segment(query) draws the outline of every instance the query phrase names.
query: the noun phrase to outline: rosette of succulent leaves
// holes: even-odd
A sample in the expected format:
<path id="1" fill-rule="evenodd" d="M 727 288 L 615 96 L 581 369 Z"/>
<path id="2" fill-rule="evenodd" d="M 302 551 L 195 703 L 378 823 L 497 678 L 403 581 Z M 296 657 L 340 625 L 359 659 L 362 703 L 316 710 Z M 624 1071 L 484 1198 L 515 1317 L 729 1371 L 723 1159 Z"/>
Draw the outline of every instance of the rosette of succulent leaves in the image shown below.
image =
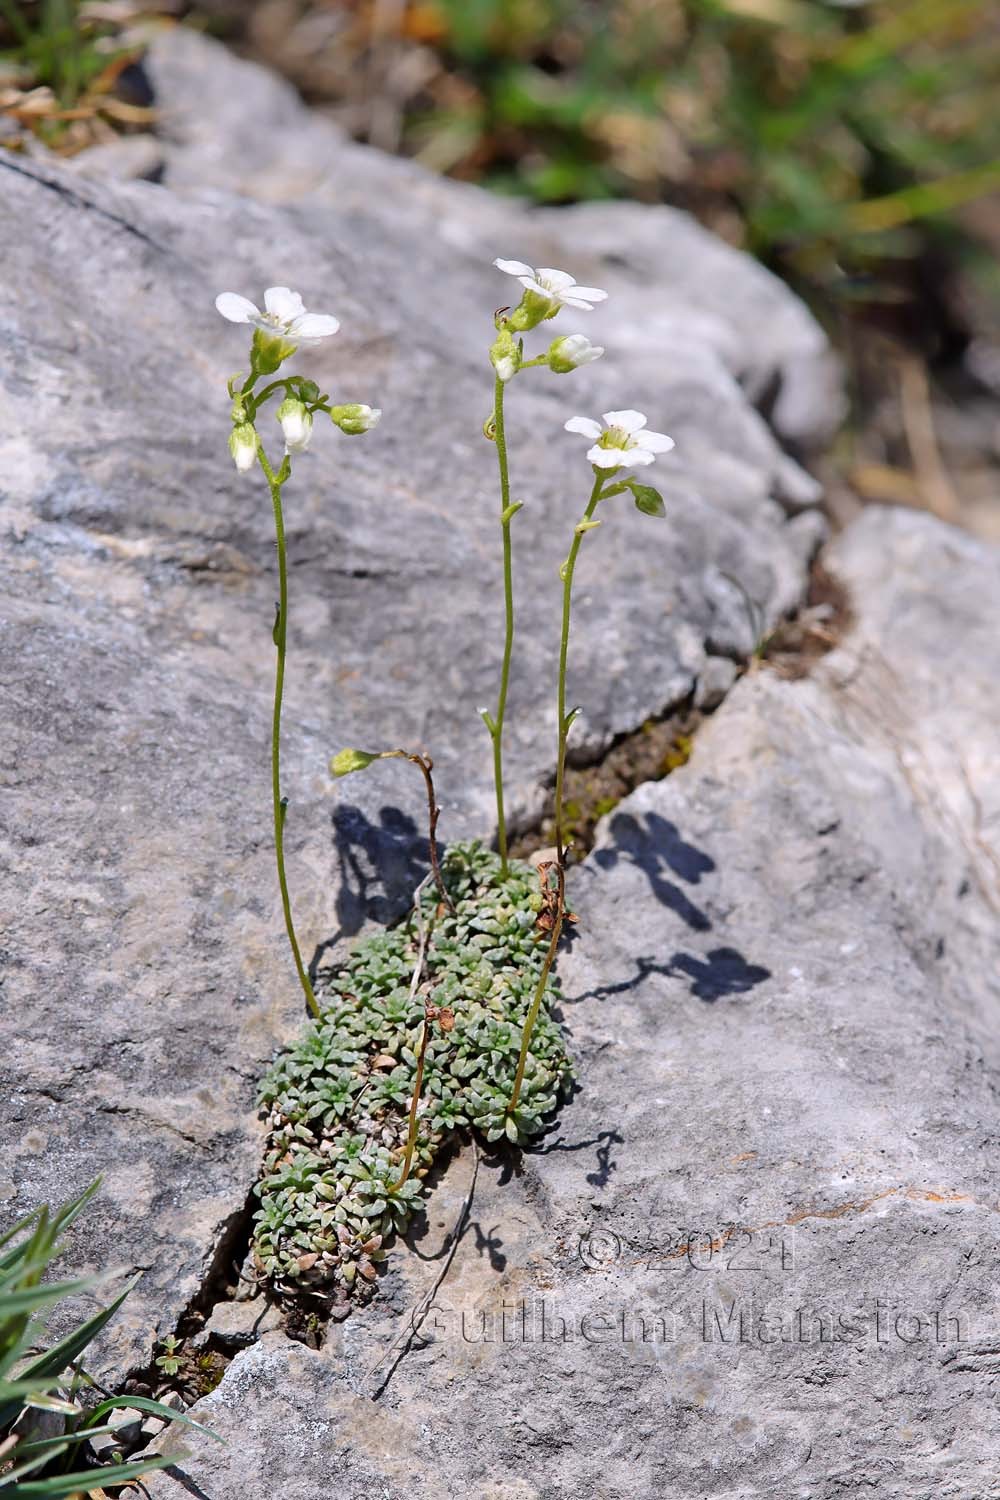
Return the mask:
<path id="1" fill-rule="evenodd" d="M 253 1256 L 258 1273 L 285 1291 L 326 1289 L 335 1303 L 369 1296 L 390 1237 L 404 1230 L 424 1198 L 424 1179 L 443 1147 L 468 1125 L 483 1131 L 488 1141 L 524 1142 L 544 1129 L 543 1122 L 566 1094 L 573 1074 L 561 1033 L 550 1012 L 558 987 L 550 981 L 534 1032 L 518 1108 L 508 1109 L 526 1016 L 540 975 L 547 936 L 545 900 L 534 868 L 512 860 L 502 875 L 499 857 L 478 843 L 452 845 L 441 864 L 451 911 L 435 885 L 422 889 L 408 921 L 359 941 L 343 964 L 320 975 L 320 1014 L 276 1060 L 259 1090 L 269 1129 L 253 1235 Z M 411 1170 L 403 1169 L 419 1055 L 424 1062 Z M 415 965 L 423 979 L 414 986 Z"/>

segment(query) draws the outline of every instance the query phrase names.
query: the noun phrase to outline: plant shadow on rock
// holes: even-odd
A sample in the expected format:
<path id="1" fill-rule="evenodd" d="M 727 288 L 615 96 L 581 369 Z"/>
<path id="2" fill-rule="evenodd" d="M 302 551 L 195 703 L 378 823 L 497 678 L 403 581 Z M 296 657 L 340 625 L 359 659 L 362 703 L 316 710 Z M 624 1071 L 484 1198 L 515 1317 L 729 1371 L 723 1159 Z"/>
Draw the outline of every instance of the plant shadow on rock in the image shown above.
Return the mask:
<path id="1" fill-rule="evenodd" d="M 317 947 L 311 966 L 314 975 L 324 957 L 344 939 L 356 936 L 367 921 L 386 926 L 401 918 L 411 906 L 414 891 L 429 871 L 426 836 L 409 814 L 393 804 L 380 807 L 377 824 L 355 804 L 339 803 L 332 816 L 333 843 L 337 869 L 336 918 L 338 927 L 332 936 Z"/>
<path id="2" fill-rule="evenodd" d="M 608 1185 L 611 1175 L 618 1167 L 612 1156 L 612 1146 L 625 1144 L 625 1139 L 617 1130 L 609 1129 L 600 1132 L 596 1135 L 576 1142 L 567 1142 L 560 1136 L 555 1140 L 534 1148 L 530 1154 L 544 1155 L 556 1152 L 576 1152 L 596 1147 L 596 1160 L 594 1170 L 586 1174 L 585 1181 L 594 1188 L 602 1188 Z"/>
<path id="3" fill-rule="evenodd" d="M 623 811 L 611 818 L 610 831 L 615 843 L 598 848 L 591 857 L 602 870 L 611 870 L 624 858 L 642 870 L 656 899 L 696 932 L 712 932 L 713 924 L 707 913 L 692 901 L 676 880 L 695 886 L 716 869 L 715 861 L 706 853 L 684 839 L 676 825 L 656 813 L 648 813 L 641 819 Z M 568 1001 L 575 1004 L 587 999 L 603 1000 L 633 990 L 654 972 L 666 977 L 686 976 L 693 996 L 709 1004 L 727 996 L 745 994 L 772 976 L 766 967 L 752 962 L 732 946 L 719 945 L 698 956 L 678 950 L 665 962 L 648 955 L 636 956 L 636 974 L 629 979 L 595 988 Z"/>

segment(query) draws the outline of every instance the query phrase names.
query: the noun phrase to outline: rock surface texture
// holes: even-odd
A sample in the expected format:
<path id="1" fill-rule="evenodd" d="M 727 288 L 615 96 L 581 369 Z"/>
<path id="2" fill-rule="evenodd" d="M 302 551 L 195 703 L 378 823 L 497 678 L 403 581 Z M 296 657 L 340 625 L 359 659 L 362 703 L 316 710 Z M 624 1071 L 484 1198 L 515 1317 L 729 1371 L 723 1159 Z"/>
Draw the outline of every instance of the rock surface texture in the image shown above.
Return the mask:
<path id="1" fill-rule="evenodd" d="M 216 318 L 213 293 L 286 281 L 342 319 L 342 334 L 298 363 L 340 396 L 383 406 L 384 426 L 362 440 L 320 433 L 287 492 L 293 594 L 285 753 L 291 886 L 307 952 L 400 911 L 421 873 L 421 788 L 402 766 L 332 791 L 325 760 L 341 744 L 425 744 L 437 758 L 444 838 L 491 831 L 488 743 L 474 708 L 493 694 L 498 651 L 495 454 L 479 433 L 489 405 L 491 310 L 509 290 L 489 264 L 496 253 L 568 268 L 612 297 L 580 327 L 610 351 L 598 365 L 510 398 L 521 622 L 509 758 L 512 803 L 529 817 L 552 765 L 551 671 L 560 562 L 589 474 L 565 416 L 635 404 L 678 445 L 657 468 L 670 519 L 658 524 L 623 508 L 583 548 L 572 664 L 590 751 L 690 695 L 754 645 L 744 588 L 767 624 L 798 604 L 820 528 L 814 484 L 786 452 L 820 442 L 838 415 L 829 354 L 808 315 L 774 279 L 673 212 L 622 206 L 535 214 L 350 145 L 267 75 L 182 32 L 161 42 L 151 63 L 164 123 L 158 185 L 2 156 L 4 288 L 0 288 L 4 835 L 5 960 L 1 1198 L 12 1216 L 104 1173 L 103 1212 L 75 1242 L 76 1259 L 146 1267 L 96 1370 L 113 1379 L 148 1355 L 231 1256 L 260 1151 L 252 1095 L 262 1065 L 301 1016 L 274 892 L 266 773 L 274 583 L 267 493 L 236 476 L 227 457 L 225 379 L 245 357 L 241 335 Z M 272 1328 L 239 1354 L 200 1410 L 229 1446 L 187 1437 L 179 1471 L 149 1481 L 155 1496 L 436 1500 L 462 1493 L 502 1500 L 695 1496 L 976 1496 L 997 1493 L 996 1162 L 1000 793 L 992 707 L 1000 668 L 1000 558 L 924 515 L 871 511 L 835 542 L 828 559 L 853 594 L 855 628 L 804 682 L 747 674 L 700 732 L 691 764 L 621 804 L 572 886 L 580 933 L 561 960 L 566 1024 L 583 1086 L 538 1151 L 480 1163 L 466 1231 L 414 1346 L 394 1366 L 410 1315 L 433 1286 L 474 1175 L 472 1148 L 453 1161 L 431 1199 L 424 1234 L 396 1250 L 379 1299 L 311 1351 Z"/>
<path id="2" fill-rule="evenodd" d="M 990 779 L 992 686 L 1000 669 L 997 553 L 922 515 L 871 510 L 833 546 L 829 560 L 852 589 L 859 615 L 853 632 L 807 681 L 785 682 L 764 670 L 743 680 L 699 735 L 693 760 L 665 782 L 643 786 L 608 819 L 598 846 L 572 882 L 580 934 L 562 963 L 566 1021 L 584 1084 L 548 1140 L 517 1167 L 482 1162 L 468 1227 L 418 1338 L 384 1384 L 410 1320 L 441 1270 L 440 1252 L 471 1182 L 472 1153 L 455 1162 L 430 1204 L 426 1237 L 396 1257 L 383 1300 L 335 1330 L 320 1353 L 271 1334 L 237 1358 L 201 1412 L 231 1444 L 181 1465 L 216 1500 L 248 1494 L 261 1473 L 288 1500 L 309 1500 L 322 1454 L 341 1494 L 403 1497 L 683 1497 L 994 1496 L 1000 1431 L 996 1410 L 997 1094 L 998 786 Z M 153 1493 L 181 1498 L 177 1480 L 158 1476 Z"/>

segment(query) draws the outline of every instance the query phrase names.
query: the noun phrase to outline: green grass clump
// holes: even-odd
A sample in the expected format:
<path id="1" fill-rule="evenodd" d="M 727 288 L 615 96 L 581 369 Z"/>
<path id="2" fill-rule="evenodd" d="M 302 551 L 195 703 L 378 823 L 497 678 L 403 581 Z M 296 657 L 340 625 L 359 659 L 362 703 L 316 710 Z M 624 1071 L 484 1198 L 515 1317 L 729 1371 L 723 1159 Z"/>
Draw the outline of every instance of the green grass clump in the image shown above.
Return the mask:
<path id="1" fill-rule="evenodd" d="M 105 1495 L 105 1486 L 131 1484 L 150 1471 L 170 1465 L 172 1458 L 158 1455 L 129 1462 L 112 1448 L 111 1463 L 101 1463 L 90 1446 L 93 1441 L 117 1436 L 112 1419 L 119 1408 L 129 1408 L 208 1432 L 185 1415 L 155 1401 L 134 1395 L 88 1399 L 98 1388 L 82 1368 L 82 1357 L 128 1296 L 133 1280 L 110 1303 L 77 1323 L 55 1343 L 44 1340 L 46 1318 L 60 1304 L 92 1290 L 107 1277 L 92 1276 L 52 1282 L 43 1279 L 65 1248 L 61 1237 L 97 1193 L 97 1182 L 54 1213 L 42 1204 L 0 1235 L 0 1491 L 7 1500 L 76 1500 L 84 1493 Z"/>
<path id="2" fill-rule="evenodd" d="M 537 926 L 543 903 L 538 877 L 529 865 L 517 863 L 501 878 L 499 857 L 476 842 L 452 846 L 443 860 L 443 877 L 455 911 L 449 913 L 434 886 L 420 894 L 420 916 L 428 935 L 422 982 L 411 1000 L 412 978 L 420 941 L 416 913 L 396 928 L 360 940 L 344 965 L 325 975 L 318 993 L 323 1012 L 275 1062 L 260 1086 L 260 1099 L 270 1126 L 252 1242 L 258 1271 L 289 1289 L 333 1285 L 360 1299 L 370 1293 L 388 1238 L 404 1229 L 424 1197 L 424 1179 L 442 1146 L 458 1129 L 473 1125 L 489 1140 L 525 1141 L 541 1132 L 573 1075 L 559 1028 L 548 1013 L 558 988 L 550 983 L 533 1037 L 519 1108 L 507 1115 L 524 1022 L 540 972 L 548 935 Z M 440 1009 L 445 1024 L 433 1023 L 427 1047 L 414 1166 L 408 1179 L 398 1187 L 407 1139 L 407 1122 L 426 1004 Z"/>

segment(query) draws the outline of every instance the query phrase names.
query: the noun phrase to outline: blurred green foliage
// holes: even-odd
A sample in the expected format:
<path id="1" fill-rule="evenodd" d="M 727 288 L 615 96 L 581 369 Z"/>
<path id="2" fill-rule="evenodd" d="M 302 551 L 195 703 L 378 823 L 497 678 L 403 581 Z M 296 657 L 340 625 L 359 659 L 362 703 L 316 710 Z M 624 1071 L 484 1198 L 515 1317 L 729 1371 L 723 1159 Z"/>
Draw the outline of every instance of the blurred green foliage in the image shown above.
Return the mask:
<path id="1" fill-rule="evenodd" d="M 994 0 L 246 0 L 192 0 L 191 20 L 213 28 L 292 77 L 314 102 L 331 105 L 354 135 L 417 157 L 434 169 L 548 203 L 623 196 L 685 207 L 726 238 L 758 255 L 804 286 L 886 299 L 885 280 L 873 288 L 872 272 L 918 260 L 930 245 L 947 244 L 950 259 L 977 260 L 965 205 L 1000 188 L 1000 13 Z M 46 84 L 65 111 L 87 91 L 114 44 L 113 12 L 127 16 L 161 8 L 155 0 L 0 0 L 0 55 L 19 62 L 22 85 Z M 978 257 L 998 288 L 995 257 Z"/>
<path id="2" fill-rule="evenodd" d="M 819 0 L 435 0 L 409 8 L 407 25 L 442 55 L 452 83 L 439 84 L 409 109 L 404 141 L 418 156 L 440 169 L 549 202 L 616 196 L 680 203 L 699 213 L 728 237 L 770 260 L 777 256 L 812 278 L 834 260 L 905 255 L 914 248 L 907 226 L 944 213 L 1000 185 L 1000 17 L 992 0 L 879 0 L 850 4 Z"/>
<path id="3" fill-rule="evenodd" d="M 68 109 L 76 105 L 88 87 L 107 65 L 108 57 L 93 46 L 96 30 L 81 18 L 79 0 L 0 0 L 0 56 L 18 69 L 27 85 L 49 87 L 61 108 Z"/>

